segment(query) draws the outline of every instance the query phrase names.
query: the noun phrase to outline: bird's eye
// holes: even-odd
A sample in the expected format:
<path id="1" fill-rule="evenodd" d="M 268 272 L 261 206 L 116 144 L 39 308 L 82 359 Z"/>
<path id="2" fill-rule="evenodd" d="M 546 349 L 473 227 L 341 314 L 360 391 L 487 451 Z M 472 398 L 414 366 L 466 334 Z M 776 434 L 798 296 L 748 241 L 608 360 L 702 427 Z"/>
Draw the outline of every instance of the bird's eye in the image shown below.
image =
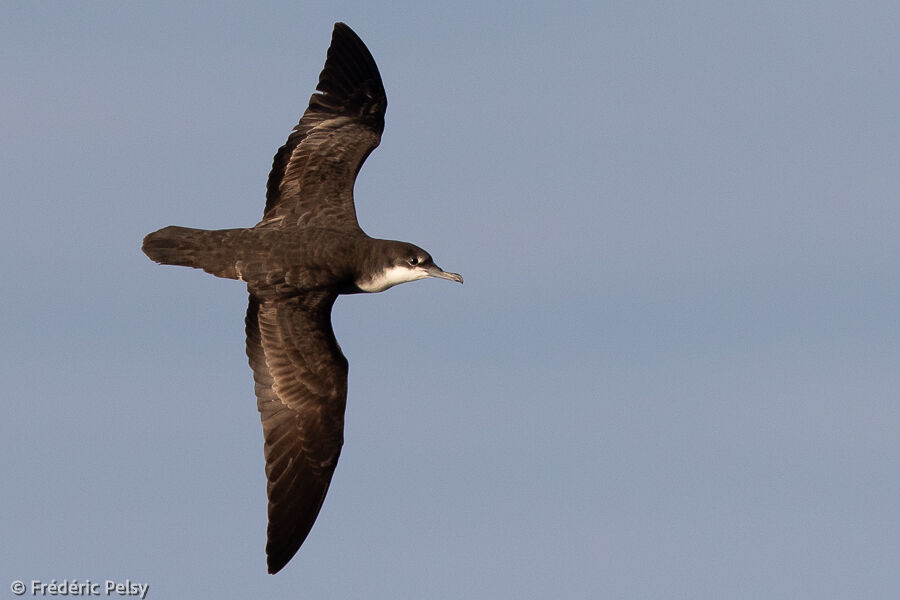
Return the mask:
<path id="1" fill-rule="evenodd" d="M 419 263 L 419 259 L 416 257 L 412 257 L 408 259 L 408 263 L 413 266 L 417 265 Z"/>

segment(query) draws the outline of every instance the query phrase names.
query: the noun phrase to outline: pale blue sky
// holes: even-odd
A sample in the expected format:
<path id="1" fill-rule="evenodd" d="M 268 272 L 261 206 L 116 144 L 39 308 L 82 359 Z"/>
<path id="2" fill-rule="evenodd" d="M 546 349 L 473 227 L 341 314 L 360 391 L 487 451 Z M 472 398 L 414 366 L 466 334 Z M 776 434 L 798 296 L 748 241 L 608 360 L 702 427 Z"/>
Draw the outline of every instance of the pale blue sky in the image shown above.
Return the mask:
<path id="1" fill-rule="evenodd" d="M 6 308 L 0 317 L 0 363 L 5 415 L 0 424 L 0 598 L 14 579 L 121 579 L 150 583 L 150 598 L 896 598 L 900 593 L 900 138 L 900 6 L 887 2 L 641 3 L 233 3 L 7 2 L 0 11 L 0 201 L 3 207 L 0 266 Z M 442 267 L 465 275 L 465 286 L 429 280 L 337 302 L 334 328 L 351 365 L 345 448 L 324 508 L 303 549 L 278 576 L 265 575 L 266 506 L 261 433 L 243 343 L 244 288 L 197 271 L 156 266 L 139 252 L 142 235 L 168 224 L 213 228 L 252 225 L 261 217 L 268 168 L 311 95 L 337 20 L 346 21 L 366 42 L 380 67 L 389 100 L 384 140 L 361 171 L 356 192 L 360 222 L 371 235 L 415 242 L 430 251 Z"/>

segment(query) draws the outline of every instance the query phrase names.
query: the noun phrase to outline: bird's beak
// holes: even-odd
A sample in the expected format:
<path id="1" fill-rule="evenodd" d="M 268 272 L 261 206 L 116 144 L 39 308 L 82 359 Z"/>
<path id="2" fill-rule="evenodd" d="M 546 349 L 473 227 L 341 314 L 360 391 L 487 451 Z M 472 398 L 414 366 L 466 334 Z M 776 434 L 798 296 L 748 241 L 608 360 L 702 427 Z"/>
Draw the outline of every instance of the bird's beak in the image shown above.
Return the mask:
<path id="1" fill-rule="evenodd" d="M 454 281 L 461 284 L 463 283 L 463 278 L 460 274 L 446 272 L 434 265 L 425 269 L 428 277 L 434 277 Z"/>

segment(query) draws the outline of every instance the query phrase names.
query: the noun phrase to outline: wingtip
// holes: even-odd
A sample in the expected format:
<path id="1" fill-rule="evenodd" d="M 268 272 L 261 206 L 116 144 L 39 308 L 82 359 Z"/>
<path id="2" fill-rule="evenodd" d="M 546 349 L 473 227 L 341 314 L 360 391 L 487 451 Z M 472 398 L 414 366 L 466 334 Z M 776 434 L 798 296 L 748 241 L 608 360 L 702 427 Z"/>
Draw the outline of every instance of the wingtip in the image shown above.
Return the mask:
<path id="1" fill-rule="evenodd" d="M 384 128 L 384 117 L 387 105 L 387 99 L 382 80 L 376 63 L 370 51 L 360 37 L 346 24 L 339 22 L 334 25 L 331 43 L 327 51 L 325 65 L 320 73 L 316 90 L 321 93 L 313 94 L 309 106 L 318 110 L 351 115 L 359 118 L 380 135 Z"/>
<path id="2" fill-rule="evenodd" d="M 356 35 L 352 28 L 344 22 L 339 21 L 334 23 L 334 31 L 337 32 L 339 31 L 344 32 L 350 32 Z"/>
<path id="3" fill-rule="evenodd" d="M 267 566 L 268 574 L 274 575 L 281 571 L 294 556 L 296 553 L 296 549 L 294 552 L 286 553 L 281 552 L 277 553 L 267 553 Z"/>
<path id="4" fill-rule="evenodd" d="M 332 45 L 337 40 L 341 38 L 349 38 L 354 41 L 364 45 L 361 39 L 352 28 L 343 22 L 336 22 L 333 29 L 332 36 Z"/>

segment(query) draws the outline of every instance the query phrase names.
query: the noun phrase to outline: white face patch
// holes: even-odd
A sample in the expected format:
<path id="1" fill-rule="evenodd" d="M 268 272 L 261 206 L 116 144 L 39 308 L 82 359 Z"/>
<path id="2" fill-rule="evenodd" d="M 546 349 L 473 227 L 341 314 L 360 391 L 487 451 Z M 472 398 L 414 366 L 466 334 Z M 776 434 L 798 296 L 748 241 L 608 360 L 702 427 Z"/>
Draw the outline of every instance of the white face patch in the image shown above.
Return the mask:
<path id="1" fill-rule="evenodd" d="M 366 292 L 374 293 L 383 291 L 398 284 L 418 280 L 427 277 L 428 273 L 423 269 L 400 266 L 395 266 L 383 270 L 382 273 L 368 280 L 359 280 L 355 283 L 360 289 Z"/>

